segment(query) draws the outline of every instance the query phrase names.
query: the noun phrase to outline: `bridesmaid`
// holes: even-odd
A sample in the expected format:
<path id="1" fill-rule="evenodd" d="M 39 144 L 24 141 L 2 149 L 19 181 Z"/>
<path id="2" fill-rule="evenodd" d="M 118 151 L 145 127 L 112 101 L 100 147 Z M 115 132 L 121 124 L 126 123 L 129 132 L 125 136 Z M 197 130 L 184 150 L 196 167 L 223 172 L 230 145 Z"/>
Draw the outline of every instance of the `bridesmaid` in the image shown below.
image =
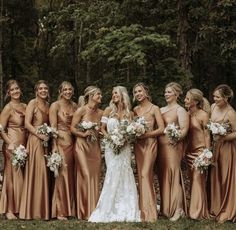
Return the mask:
<path id="1" fill-rule="evenodd" d="M 102 97 L 100 89 L 94 86 L 89 86 L 84 90 L 84 95 L 79 98 L 79 107 L 73 116 L 71 127 L 72 133 L 76 136 L 75 151 L 76 185 L 76 193 L 77 197 L 76 200 L 77 216 L 79 219 L 83 219 L 87 220 L 90 216 L 92 212 L 96 207 L 99 197 L 99 192 L 101 160 L 101 156 L 100 143 L 98 140 L 94 141 L 89 140 L 92 136 L 96 135 L 98 139 L 98 131 L 94 130 L 89 130 L 82 132 L 77 126 L 82 122 L 91 122 L 96 123 L 99 125 L 103 111 L 98 108 L 101 102 Z"/>
<path id="2" fill-rule="evenodd" d="M 49 202 L 48 172 L 45 160 L 45 156 L 43 156 L 47 154 L 47 148 L 43 147 L 42 141 L 47 141 L 48 137 L 41 134 L 37 134 L 37 127 L 44 123 L 48 123 L 48 116 L 49 106 L 47 100 L 49 96 L 48 90 L 48 86 L 44 80 L 39 80 L 35 86 L 36 98 L 31 100 L 28 105 L 26 109 L 25 124 L 26 129 L 28 129 L 29 133 L 27 144 L 27 148 L 29 155 L 28 160 L 26 164 L 25 171 L 23 188 L 20 208 L 20 212 L 19 217 L 22 219 L 41 219 L 48 220 L 50 215 Z"/>
<path id="3" fill-rule="evenodd" d="M 59 175 L 56 177 L 55 182 L 52 201 L 52 218 L 56 217 L 60 220 L 67 220 L 67 217 L 75 215 L 75 199 L 74 176 L 74 160 L 73 143 L 74 141 L 70 129 L 73 114 L 75 111 L 77 106 L 71 99 L 74 93 L 74 89 L 70 82 L 63 81 L 59 88 L 59 94 L 58 101 L 54 102 L 50 107 L 49 114 L 50 122 L 51 126 L 58 130 L 59 137 L 53 140 L 53 146 L 52 150 L 53 152 L 57 151 L 63 155 L 64 163 L 62 167 L 59 172 Z"/>
<path id="4" fill-rule="evenodd" d="M 235 202 L 236 192 L 236 169 L 235 165 L 236 161 L 236 113 L 232 106 L 229 103 L 233 96 L 233 92 L 231 88 L 227 85 L 219 85 L 214 91 L 213 95 L 214 103 L 211 108 L 211 118 L 212 122 L 222 123 L 229 122 L 231 125 L 232 131 L 224 136 L 218 137 L 215 143 L 214 154 L 215 160 L 214 164 L 211 168 L 210 177 L 210 214 L 214 216 L 216 220 L 220 222 L 224 222 L 229 220 L 236 222 L 236 206 Z"/>
<path id="5" fill-rule="evenodd" d="M 180 141 L 175 145 L 171 145 L 166 134 L 161 135 L 159 138 L 159 149 L 157 159 L 157 169 L 160 188 L 161 204 L 161 213 L 172 221 L 176 221 L 183 215 L 186 210 L 186 202 L 183 179 L 181 169 L 181 161 L 183 157 L 184 153 L 183 139 L 186 135 L 188 131 L 189 123 L 189 116 L 183 107 L 180 106 L 177 102 L 179 95 L 183 92 L 181 87 L 178 83 L 172 82 L 167 84 L 165 88 L 165 98 L 167 105 L 161 108 L 162 116 L 164 120 L 165 126 L 173 122 L 180 127 Z"/>
<path id="6" fill-rule="evenodd" d="M 189 168 L 190 174 L 190 195 L 191 193 L 190 200 L 189 211 L 188 213 L 190 218 L 195 219 L 205 219 L 209 218 L 208 204 L 207 200 L 206 185 L 206 172 L 201 172 L 198 170 L 193 168 L 193 162 L 198 156 L 204 148 L 210 149 L 210 136 L 206 126 L 209 120 L 209 116 L 210 108 L 209 102 L 203 97 L 203 93 L 197 89 L 192 89 L 187 92 L 185 99 L 185 107 L 188 109 L 190 117 L 190 124 L 188 136 L 188 143 L 187 152 L 186 156 Z"/>
<path id="7" fill-rule="evenodd" d="M 149 130 L 143 135 L 139 139 L 136 143 L 134 148 L 136 160 L 138 175 L 139 204 L 141 212 L 141 219 L 144 221 L 157 221 L 157 213 L 156 196 L 154 186 L 153 176 L 154 166 L 156 160 L 157 152 L 157 139 L 156 137 L 163 133 L 164 128 L 164 124 L 161 115 L 159 107 L 151 103 L 151 98 L 149 94 L 149 88 L 142 83 L 137 83 L 133 88 L 133 93 L 134 99 L 140 104 L 134 108 L 134 115 L 140 117 L 144 117 L 148 123 Z"/>
<path id="8" fill-rule="evenodd" d="M 14 148 L 20 145 L 25 145 L 26 141 L 26 134 L 24 126 L 24 121 L 26 105 L 20 102 L 20 98 L 22 93 L 18 83 L 16 80 L 9 80 L 6 85 L 7 85 L 7 91 L 6 98 L 10 97 L 10 102 L 5 106 L 1 114 L 2 137 L 4 141 L 3 147 L 4 163 L 5 161 L 4 170 L 4 174 L 2 192 L 0 203 L 0 214 L 5 214 L 7 219 L 16 219 L 19 212 L 23 181 L 23 174 L 22 169 L 18 169 L 12 166 L 11 157 L 12 152 Z M 3 131 L 6 130 L 6 133 Z"/>

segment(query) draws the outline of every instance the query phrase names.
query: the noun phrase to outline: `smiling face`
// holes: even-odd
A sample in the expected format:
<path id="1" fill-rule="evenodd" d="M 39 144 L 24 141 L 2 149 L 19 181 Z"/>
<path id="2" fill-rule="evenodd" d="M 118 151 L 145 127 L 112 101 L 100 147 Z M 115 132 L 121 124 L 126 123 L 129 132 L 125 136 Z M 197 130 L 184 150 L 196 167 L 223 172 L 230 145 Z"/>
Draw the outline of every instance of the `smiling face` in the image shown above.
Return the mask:
<path id="1" fill-rule="evenodd" d="M 185 104 L 185 106 L 188 110 L 189 109 L 194 106 L 195 106 L 195 105 L 194 101 L 193 101 L 190 93 L 188 91 L 187 93 L 184 100 Z"/>
<path id="2" fill-rule="evenodd" d="M 36 95 L 41 98 L 43 99 L 47 99 L 48 95 L 48 86 L 44 83 L 40 83 L 42 84 L 39 84 L 36 91 Z"/>
<path id="3" fill-rule="evenodd" d="M 167 87 L 165 90 L 164 97 L 165 95 L 165 99 L 167 103 L 170 103 L 174 101 L 177 101 L 177 96 L 174 91 L 171 87 Z"/>
<path id="4" fill-rule="evenodd" d="M 19 100 L 18 99 L 20 98 L 21 94 L 21 90 L 18 84 L 17 83 L 13 83 L 10 87 L 8 91 L 8 94 L 11 99 Z"/>
<path id="5" fill-rule="evenodd" d="M 73 87 L 71 85 L 67 84 L 63 87 L 61 94 L 61 97 L 67 100 L 70 100 L 73 95 Z"/>
<path id="6" fill-rule="evenodd" d="M 122 96 L 121 96 L 119 91 L 117 90 L 119 89 L 113 89 L 112 94 L 112 99 L 113 103 L 117 104 L 117 103 L 121 102 Z"/>
<path id="7" fill-rule="evenodd" d="M 97 90 L 95 94 L 92 96 L 92 100 L 97 103 L 100 104 L 102 99 L 102 94 L 100 90 Z"/>
<path id="8" fill-rule="evenodd" d="M 227 102 L 226 98 L 223 97 L 219 91 L 220 90 L 216 90 L 213 94 L 213 98 L 216 105 L 220 107 L 225 105 Z"/>
<path id="9" fill-rule="evenodd" d="M 141 86 L 137 86 L 137 88 L 136 86 L 133 92 L 134 97 L 136 101 L 140 102 L 147 98 L 146 92 L 145 91 Z"/>

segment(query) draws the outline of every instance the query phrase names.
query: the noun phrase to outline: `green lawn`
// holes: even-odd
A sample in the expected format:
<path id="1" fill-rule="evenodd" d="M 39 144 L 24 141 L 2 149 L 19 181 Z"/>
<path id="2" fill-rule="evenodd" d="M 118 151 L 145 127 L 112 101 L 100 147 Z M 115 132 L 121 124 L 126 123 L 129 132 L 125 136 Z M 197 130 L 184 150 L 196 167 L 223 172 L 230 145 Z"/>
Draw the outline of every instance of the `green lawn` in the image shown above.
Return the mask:
<path id="1" fill-rule="evenodd" d="M 17 220 L 11 221 L 2 219 L 1 217 L 0 222 L 0 230 L 17 229 L 34 229 L 32 230 L 41 229 L 53 230 L 60 229 L 69 229 L 82 230 L 86 229 L 115 230 L 126 229 L 130 230 L 143 229 L 150 229 L 154 230 L 158 229 L 162 230 L 173 229 L 196 229 L 200 230 L 207 229 L 207 230 L 212 229 L 220 229 L 224 230 L 231 229 L 236 229 L 236 224 L 230 223 L 219 224 L 213 221 L 195 221 L 185 218 L 173 223 L 166 219 L 160 218 L 157 222 L 153 223 L 117 223 L 101 224 L 97 224 L 89 223 L 85 221 L 79 221 L 74 219 L 67 221 L 29 221 Z"/>

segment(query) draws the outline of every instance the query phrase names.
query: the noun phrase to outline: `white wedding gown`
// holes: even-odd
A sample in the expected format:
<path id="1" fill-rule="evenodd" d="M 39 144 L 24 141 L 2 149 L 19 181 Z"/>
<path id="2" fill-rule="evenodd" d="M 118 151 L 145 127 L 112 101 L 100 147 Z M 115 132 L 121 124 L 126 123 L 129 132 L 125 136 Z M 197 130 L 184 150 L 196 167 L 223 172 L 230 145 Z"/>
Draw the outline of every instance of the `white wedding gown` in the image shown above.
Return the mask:
<path id="1" fill-rule="evenodd" d="M 92 213 L 89 219 L 90 222 L 125 222 L 123 221 L 132 222 L 140 222 L 140 212 L 138 203 L 138 199 L 137 190 L 133 173 L 131 166 L 131 149 L 130 145 L 125 145 L 122 149 L 119 155 L 115 155 L 112 149 L 105 145 L 105 158 L 107 169 L 103 186 L 102 190 L 96 209 Z M 114 118 L 107 118 L 107 129 L 108 133 L 112 131 L 118 125 L 119 121 Z"/>

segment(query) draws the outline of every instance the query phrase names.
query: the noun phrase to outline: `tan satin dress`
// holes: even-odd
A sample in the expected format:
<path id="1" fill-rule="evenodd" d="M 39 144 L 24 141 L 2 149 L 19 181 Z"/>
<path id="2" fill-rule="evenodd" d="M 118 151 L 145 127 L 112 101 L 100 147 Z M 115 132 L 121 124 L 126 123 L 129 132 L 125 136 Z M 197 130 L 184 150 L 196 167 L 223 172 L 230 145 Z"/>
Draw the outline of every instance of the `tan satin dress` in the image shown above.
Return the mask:
<path id="1" fill-rule="evenodd" d="M 231 141 L 215 142 L 214 156 L 215 160 L 214 165 L 211 166 L 210 175 L 210 214 L 215 217 L 216 221 L 223 222 L 230 220 L 236 222 L 236 141 L 235 139 Z M 226 121 L 213 120 L 213 122 L 224 122 Z"/>
<path id="2" fill-rule="evenodd" d="M 75 215 L 75 195 L 74 160 L 74 139 L 70 131 L 70 127 L 72 119 L 72 115 L 67 114 L 60 110 L 57 117 L 58 123 L 57 127 L 59 134 L 59 136 L 57 140 L 57 144 L 59 152 L 63 155 L 64 162 L 62 167 L 59 170 L 59 175 L 56 177 L 55 182 L 52 201 L 52 218 L 60 216 L 66 217 Z"/>
<path id="3" fill-rule="evenodd" d="M 206 146 L 206 142 L 204 134 L 204 126 L 199 122 L 195 116 L 190 116 L 190 124 L 188 136 L 188 145 L 186 157 L 188 163 L 190 175 L 190 198 L 189 211 L 188 213 L 190 218 L 195 219 L 205 219 L 209 218 L 208 205 L 207 199 L 206 184 L 206 172 L 202 173 L 200 171 L 193 168 L 193 162 L 196 158 Z"/>
<path id="4" fill-rule="evenodd" d="M 141 219 L 144 221 L 148 221 L 152 222 L 157 220 L 157 202 L 155 190 L 154 185 L 154 165 L 156 160 L 157 152 L 157 138 L 146 138 L 144 139 L 139 139 L 135 144 L 134 150 L 136 159 L 137 170 L 138 174 L 138 182 L 139 202 L 139 206 L 141 213 Z M 143 114 L 137 114 L 137 116 L 143 116 L 146 120 L 148 122 L 148 126 L 150 131 L 156 129 L 156 124 L 154 116 L 150 115 L 150 111 L 153 109 L 154 105 L 152 105 L 150 109 Z"/>
<path id="5" fill-rule="evenodd" d="M 50 217 L 49 194 L 48 169 L 46 165 L 46 160 L 44 155 L 48 154 L 47 153 L 47 148 L 44 147 L 40 139 L 34 135 L 30 133 L 28 139 L 27 144 L 27 148 L 29 156 L 28 160 L 25 167 L 24 181 L 20 209 L 19 217 L 22 219 L 41 219 L 48 220 Z M 39 107 L 36 107 L 35 112 L 34 110 L 32 125 L 36 128 L 44 123 L 48 123 L 48 113 L 43 112 Z"/>
<path id="6" fill-rule="evenodd" d="M 8 151 L 8 146 L 4 143 L 3 147 L 4 163 L 5 161 L 4 168 L 4 175 L 3 182 L 2 193 L 0 201 L 0 214 L 7 213 L 12 213 L 17 214 L 19 213 L 21 196 L 22 192 L 23 178 L 23 168 L 18 169 L 12 165 L 11 160 L 12 151 Z M 24 118 L 25 114 L 17 110 L 12 108 L 10 117 L 8 121 L 7 128 L 7 135 L 13 144 L 17 147 L 21 144 L 25 146 L 26 140 L 26 133 L 24 127 Z"/>
<path id="7" fill-rule="evenodd" d="M 87 138 L 77 137 L 75 147 L 75 151 L 76 185 L 76 200 L 77 218 L 87 220 L 90 216 L 92 212 L 96 207 L 99 197 L 99 191 L 101 164 L 101 156 L 100 141 L 93 142 L 85 140 Z M 85 115 L 81 121 L 89 121 L 89 117 Z M 92 122 L 99 123 L 101 119 Z"/>
<path id="8" fill-rule="evenodd" d="M 160 210 L 163 215 L 169 218 L 172 217 L 177 209 L 183 209 L 186 213 L 186 202 L 184 186 L 182 174 L 181 169 L 181 161 L 183 157 L 184 153 L 184 147 L 183 142 L 179 142 L 174 146 L 170 145 L 167 135 L 162 135 L 158 137 L 159 145 L 157 160 L 157 170 L 160 189 L 161 205 Z M 165 126 L 170 123 L 174 123 L 178 126 L 177 108 L 172 109 L 162 114 Z"/>

